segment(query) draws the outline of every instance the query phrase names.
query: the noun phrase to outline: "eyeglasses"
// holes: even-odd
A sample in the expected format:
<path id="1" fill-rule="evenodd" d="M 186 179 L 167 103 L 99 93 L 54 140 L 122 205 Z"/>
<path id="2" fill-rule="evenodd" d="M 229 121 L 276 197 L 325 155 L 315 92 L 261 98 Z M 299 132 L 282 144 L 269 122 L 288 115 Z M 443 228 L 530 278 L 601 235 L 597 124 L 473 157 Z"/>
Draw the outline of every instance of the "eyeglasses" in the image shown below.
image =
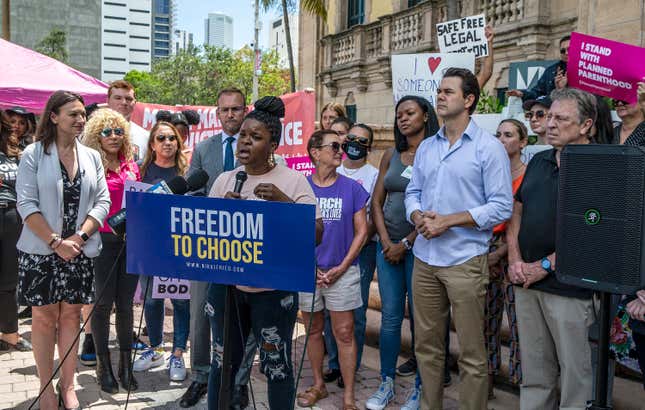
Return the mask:
<path id="1" fill-rule="evenodd" d="M 347 134 L 346 137 L 347 141 L 352 142 L 357 142 L 360 144 L 367 146 L 369 145 L 369 138 L 355 135 L 353 134 Z"/>
<path id="2" fill-rule="evenodd" d="M 550 113 L 547 116 L 547 121 L 553 121 L 559 124 L 565 123 L 571 121 L 571 119 L 570 117 L 566 117 L 559 115 L 554 115 Z"/>
<path id="3" fill-rule="evenodd" d="M 328 144 L 324 144 L 317 147 L 317 148 L 321 149 L 328 146 L 331 147 L 331 148 L 333 152 L 337 153 L 340 151 L 341 145 L 339 142 L 335 141 L 333 142 Z"/>
<path id="4" fill-rule="evenodd" d="M 545 111 L 541 110 L 539 110 L 534 112 L 532 111 L 527 111 L 525 114 L 525 119 L 530 120 L 528 121 L 532 120 L 533 116 L 537 117 L 535 118 L 537 119 L 541 119 L 545 117 L 547 115 Z"/>
<path id="5" fill-rule="evenodd" d="M 172 142 L 176 140 L 176 136 L 174 134 L 166 135 L 160 134 L 155 137 L 158 142 L 164 142 L 165 140 L 169 140 L 167 141 Z"/>
<path id="6" fill-rule="evenodd" d="M 568 54 L 569 47 L 565 48 L 561 48 L 560 50 L 560 54 Z"/>
<path id="7" fill-rule="evenodd" d="M 116 136 L 123 136 L 125 132 L 126 131 L 122 128 L 108 128 L 110 127 L 102 129 L 100 133 L 100 134 L 103 138 L 107 138 L 113 134 Z"/>
<path id="8" fill-rule="evenodd" d="M 627 102 L 623 100 L 619 100 L 615 99 L 613 100 L 614 106 L 625 105 L 625 106 L 629 105 L 628 102 Z"/>
<path id="9" fill-rule="evenodd" d="M 222 113 L 228 114 L 230 112 L 234 114 L 239 114 L 243 112 L 245 108 L 244 106 L 235 106 L 233 107 L 218 107 L 217 110 Z"/>

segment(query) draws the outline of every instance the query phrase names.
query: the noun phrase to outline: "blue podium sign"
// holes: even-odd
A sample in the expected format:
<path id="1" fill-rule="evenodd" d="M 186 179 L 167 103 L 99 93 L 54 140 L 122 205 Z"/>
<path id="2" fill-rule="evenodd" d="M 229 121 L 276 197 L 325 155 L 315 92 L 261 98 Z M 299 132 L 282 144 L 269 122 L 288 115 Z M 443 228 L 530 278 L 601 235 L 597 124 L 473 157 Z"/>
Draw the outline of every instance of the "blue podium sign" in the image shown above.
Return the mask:
<path id="1" fill-rule="evenodd" d="M 241 285 L 282 290 L 313 292 L 315 287 L 315 206 L 262 201 L 238 200 L 131 192 L 127 192 L 127 272 L 137 274 L 163 276 L 233 285 Z"/>

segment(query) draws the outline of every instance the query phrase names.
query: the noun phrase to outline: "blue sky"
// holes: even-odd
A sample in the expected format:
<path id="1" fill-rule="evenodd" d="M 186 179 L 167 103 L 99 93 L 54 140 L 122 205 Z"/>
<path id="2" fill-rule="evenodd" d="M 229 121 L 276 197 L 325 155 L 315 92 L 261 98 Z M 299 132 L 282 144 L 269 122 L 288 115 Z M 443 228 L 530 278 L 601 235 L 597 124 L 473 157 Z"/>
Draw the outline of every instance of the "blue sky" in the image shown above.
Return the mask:
<path id="1" fill-rule="evenodd" d="M 232 17 L 234 21 L 234 48 L 237 49 L 253 40 L 253 27 L 254 13 L 253 8 L 254 0 L 176 0 L 177 12 L 177 22 L 174 29 L 186 30 L 194 34 L 194 43 L 202 46 L 204 37 L 204 21 L 209 12 L 222 12 Z M 267 43 L 266 37 L 268 32 L 269 20 L 282 14 L 276 10 L 270 10 L 267 14 L 261 7 L 260 12 L 260 18 L 262 22 L 262 30 L 259 37 L 259 43 L 261 47 L 265 47 Z"/>

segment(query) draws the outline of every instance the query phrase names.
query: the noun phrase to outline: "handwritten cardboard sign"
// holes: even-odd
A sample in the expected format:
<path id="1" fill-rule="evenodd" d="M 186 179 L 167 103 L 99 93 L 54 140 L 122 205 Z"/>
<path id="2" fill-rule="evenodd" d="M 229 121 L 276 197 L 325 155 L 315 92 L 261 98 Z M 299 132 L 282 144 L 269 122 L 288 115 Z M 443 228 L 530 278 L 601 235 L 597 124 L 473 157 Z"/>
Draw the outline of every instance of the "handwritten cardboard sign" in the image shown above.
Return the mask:
<path id="1" fill-rule="evenodd" d="M 441 53 L 464 52 L 475 54 L 475 58 L 485 57 L 489 55 L 488 43 L 485 36 L 485 30 L 486 21 L 484 13 L 479 15 L 471 16 L 440 23 L 437 24 L 437 36 Z"/>
<path id="2" fill-rule="evenodd" d="M 392 55 L 392 62 L 391 60 L 394 101 L 395 105 L 403 96 L 410 95 L 420 96 L 428 99 L 434 108 L 436 104 L 436 93 L 444 73 L 446 69 L 453 67 L 465 68 L 474 71 L 474 54 L 470 53 L 424 53 L 420 54 L 406 54 Z"/>
<path id="3" fill-rule="evenodd" d="M 589 92 L 625 101 L 632 104 L 637 102 L 637 84 L 645 75 L 645 48 L 638 47 L 631 45 L 574 32 L 571 37 L 567 70 L 567 80 L 570 87 L 578 88 Z"/>

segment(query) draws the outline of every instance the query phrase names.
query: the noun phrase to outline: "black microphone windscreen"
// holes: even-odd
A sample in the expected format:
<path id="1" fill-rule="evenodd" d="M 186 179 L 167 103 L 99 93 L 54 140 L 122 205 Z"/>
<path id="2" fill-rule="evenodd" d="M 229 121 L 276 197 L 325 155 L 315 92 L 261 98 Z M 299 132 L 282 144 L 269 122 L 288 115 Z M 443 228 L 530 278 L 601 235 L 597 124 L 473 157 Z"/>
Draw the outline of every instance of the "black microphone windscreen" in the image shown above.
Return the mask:
<path id="1" fill-rule="evenodd" d="M 238 171 L 236 175 L 236 180 L 233 192 L 237 193 L 241 193 L 242 188 L 244 183 L 247 179 L 247 173 L 244 171 Z"/>
<path id="2" fill-rule="evenodd" d="M 189 175 L 186 179 L 188 185 L 190 190 L 192 191 L 200 189 L 207 184 L 208 180 L 209 180 L 209 176 L 207 172 L 201 169 L 199 169 Z"/>
<path id="3" fill-rule="evenodd" d="M 243 182 L 245 182 L 247 179 L 247 173 L 244 171 L 238 171 L 236 175 L 236 180 Z"/>
<path id="4" fill-rule="evenodd" d="M 185 178 L 181 176 L 175 176 L 167 182 L 167 185 L 174 194 L 182 195 L 189 191 L 189 186 Z"/>

